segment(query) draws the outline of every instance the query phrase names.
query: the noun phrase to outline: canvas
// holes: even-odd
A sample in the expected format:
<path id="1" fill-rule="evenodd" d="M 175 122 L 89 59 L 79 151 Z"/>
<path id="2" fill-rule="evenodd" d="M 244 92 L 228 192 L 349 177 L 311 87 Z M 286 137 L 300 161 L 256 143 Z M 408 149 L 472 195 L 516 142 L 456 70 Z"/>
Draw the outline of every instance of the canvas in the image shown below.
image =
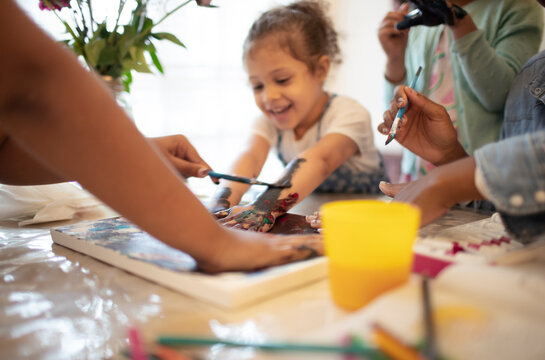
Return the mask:
<path id="1" fill-rule="evenodd" d="M 195 261 L 192 257 L 157 240 L 122 217 L 116 217 L 100 220 L 80 222 L 76 224 L 57 228 L 51 230 L 53 242 L 85 254 L 159 284 L 187 295 L 227 309 L 233 309 L 263 300 L 297 287 L 326 277 L 327 269 L 325 257 L 316 258 L 248 273 L 234 272 L 211 275 L 198 272 Z M 290 215 L 279 222 L 277 228 L 274 232 L 295 233 L 313 232 L 302 216 Z"/>

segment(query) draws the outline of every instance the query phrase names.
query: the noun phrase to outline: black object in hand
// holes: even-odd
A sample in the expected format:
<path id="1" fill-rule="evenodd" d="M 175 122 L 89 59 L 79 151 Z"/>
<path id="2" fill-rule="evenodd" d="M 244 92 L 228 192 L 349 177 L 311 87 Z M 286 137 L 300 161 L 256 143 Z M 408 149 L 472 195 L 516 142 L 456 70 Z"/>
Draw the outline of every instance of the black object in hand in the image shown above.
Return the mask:
<path id="1" fill-rule="evenodd" d="M 436 26 L 442 24 L 453 25 L 456 18 L 461 19 L 467 15 L 467 12 L 460 7 L 456 5 L 449 6 L 444 0 L 410 0 L 417 8 L 408 14 L 405 19 L 396 24 L 396 28 L 399 30 L 407 29 L 413 26 L 421 25 L 430 26 Z"/>

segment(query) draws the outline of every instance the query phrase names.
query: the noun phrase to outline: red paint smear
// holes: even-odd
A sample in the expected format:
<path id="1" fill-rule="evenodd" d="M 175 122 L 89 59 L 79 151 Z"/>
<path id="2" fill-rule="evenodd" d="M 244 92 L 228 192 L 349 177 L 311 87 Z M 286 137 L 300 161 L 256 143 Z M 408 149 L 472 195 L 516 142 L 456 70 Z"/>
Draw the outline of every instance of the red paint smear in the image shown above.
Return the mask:
<path id="1" fill-rule="evenodd" d="M 465 252 L 465 251 L 464 247 L 460 246 L 458 242 L 453 242 L 451 250 L 446 252 L 447 255 L 455 255 L 459 252 Z"/>
<path id="2" fill-rule="evenodd" d="M 480 243 L 474 244 L 475 243 L 469 244 L 468 243 L 468 247 L 475 248 L 473 249 L 479 250 L 481 246 L 490 246 L 495 245 L 499 246 L 503 243 L 509 244 L 512 240 L 508 238 L 503 236 L 501 238 L 497 239 L 486 240 Z"/>
<path id="3" fill-rule="evenodd" d="M 440 273 L 443 269 L 452 264 L 452 263 L 444 260 L 426 256 L 419 254 L 414 254 L 412 268 L 412 273 L 420 274 L 426 276 L 434 278 Z"/>

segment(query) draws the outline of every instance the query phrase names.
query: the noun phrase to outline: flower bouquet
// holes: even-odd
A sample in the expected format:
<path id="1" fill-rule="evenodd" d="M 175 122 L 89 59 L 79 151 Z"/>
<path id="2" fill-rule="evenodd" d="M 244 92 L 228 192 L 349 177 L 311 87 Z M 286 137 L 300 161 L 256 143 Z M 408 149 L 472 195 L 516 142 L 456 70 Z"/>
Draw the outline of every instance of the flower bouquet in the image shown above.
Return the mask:
<path id="1" fill-rule="evenodd" d="M 154 29 L 167 18 L 193 0 L 184 0 L 180 2 L 155 21 L 148 16 L 148 8 L 152 2 L 157 3 L 157 0 L 118 0 L 116 13 L 114 17 L 105 16 L 97 20 L 93 5 L 100 3 L 90 0 L 40 0 L 39 7 L 43 10 L 49 10 L 61 21 L 69 35 L 68 39 L 62 41 L 71 48 L 77 55 L 81 56 L 89 68 L 94 70 L 104 79 L 108 79 L 114 92 L 122 90 L 129 92 L 132 81 L 132 71 L 144 73 L 152 73 L 151 66 L 161 73 L 165 73 L 158 57 L 154 41 L 161 40 L 167 40 L 182 47 L 186 46 L 173 34 L 166 32 L 155 32 Z M 210 0 L 195 0 L 198 6 L 213 7 Z M 110 1 L 100 1 L 101 6 L 111 5 Z M 129 19 L 121 25 L 122 19 Z"/>

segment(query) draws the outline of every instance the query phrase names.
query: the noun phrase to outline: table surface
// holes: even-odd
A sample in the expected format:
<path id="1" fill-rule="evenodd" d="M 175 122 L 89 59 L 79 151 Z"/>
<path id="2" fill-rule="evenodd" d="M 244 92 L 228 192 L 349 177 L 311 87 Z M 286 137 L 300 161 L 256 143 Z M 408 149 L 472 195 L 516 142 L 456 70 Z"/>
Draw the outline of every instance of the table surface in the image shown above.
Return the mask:
<path id="1" fill-rule="evenodd" d="M 326 279 L 316 282 L 238 311 L 226 311 L 165 288 L 89 257 L 52 243 L 48 228 L 68 222 L 18 228 L 15 221 L 0 221 L 0 352 L 5 359 L 30 358 L 59 359 L 92 358 L 122 358 L 121 352 L 127 348 L 127 327 L 137 325 L 146 341 L 151 341 L 159 334 L 201 335 L 236 338 L 247 341 L 280 340 L 296 340 L 315 330 L 329 327 L 352 315 L 336 307 L 331 301 Z M 440 229 L 481 219 L 489 215 L 466 209 L 454 209 L 440 220 L 422 229 L 420 234 L 432 234 Z M 205 359 L 254 359 L 257 355 L 250 349 L 229 349 L 219 346 L 200 351 Z M 332 200 L 359 198 L 363 196 L 312 195 L 290 211 L 299 214 L 309 214 L 319 209 L 319 205 Z M 91 214 L 88 218 L 105 217 L 106 213 Z"/>

